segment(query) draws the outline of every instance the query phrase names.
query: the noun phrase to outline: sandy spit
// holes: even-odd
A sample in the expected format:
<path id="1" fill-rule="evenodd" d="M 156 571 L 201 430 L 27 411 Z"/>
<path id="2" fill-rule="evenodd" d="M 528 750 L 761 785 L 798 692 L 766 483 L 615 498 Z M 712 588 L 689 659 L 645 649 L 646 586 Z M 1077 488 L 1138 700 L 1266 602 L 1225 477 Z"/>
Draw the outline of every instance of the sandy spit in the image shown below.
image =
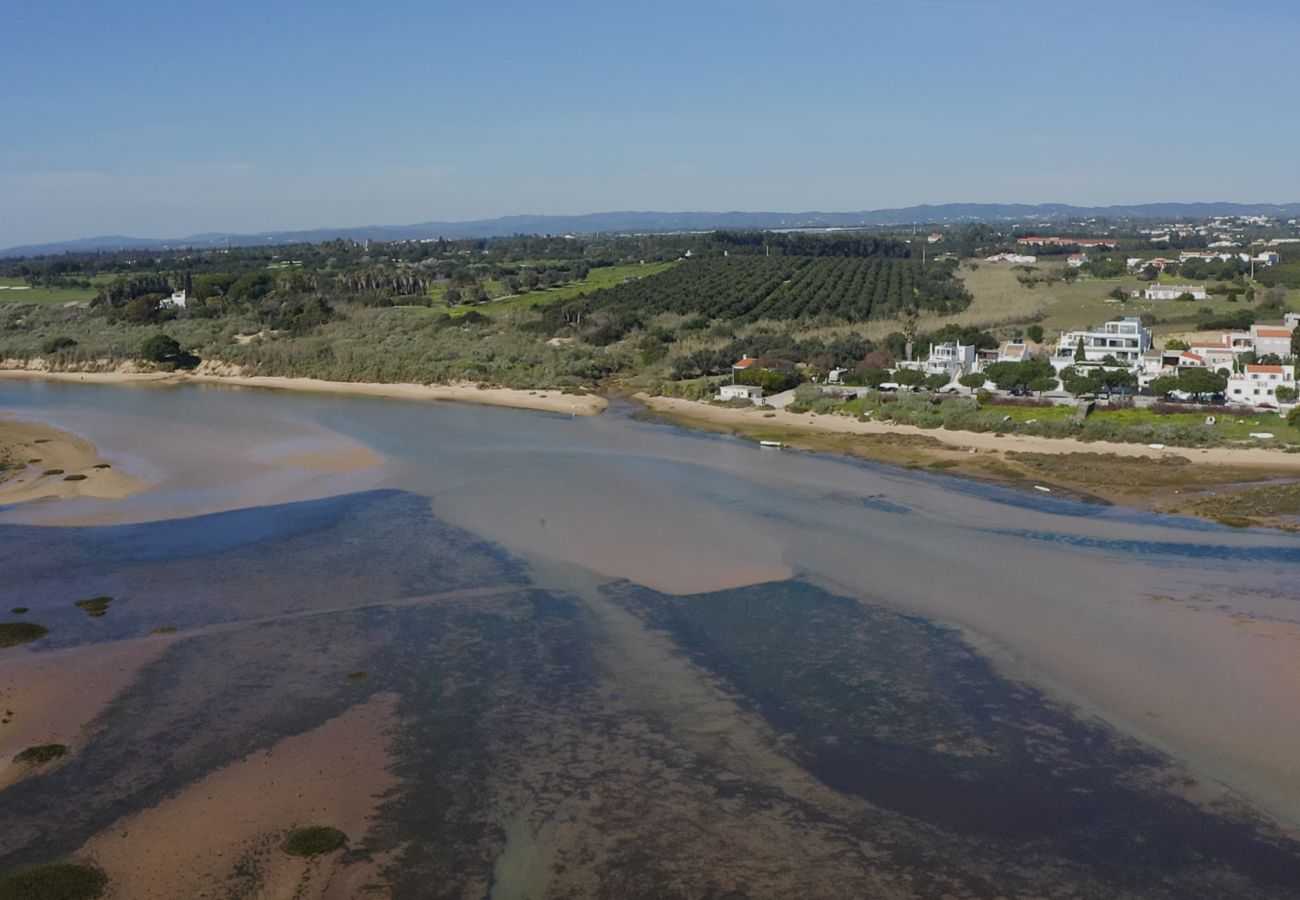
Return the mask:
<path id="1" fill-rule="evenodd" d="M 347 382 L 284 376 L 253 376 L 240 374 L 231 367 L 212 365 L 202 367 L 195 373 L 144 373 L 128 371 L 90 372 L 54 372 L 39 368 L 27 368 L 12 360 L 0 361 L 0 378 L 51 380 L 92 384 L 151 384 L 164 385 L 189 383 L 378 397 L 407 400 L 464 402 L 581 415 L 597 415 L 609 405 L 606 399 L 596 395 L 569 395 L 556 390 L 527 390 L 489 387 L 480 388 L 476 383 L 437 384 Z"/>
<path id="2" fill-rule="evenodd" d="M 718 407 L 695 401 L 637 394 L 633 397 L 652 409 L 703 422 L 720 425 L 790 428 L 819 433 L 872 435 L 895 434 L 924 435 L 963 451 L 972 448 L 982 452 L 1011 451 L 1059 454 L 1080 453 L 1100 453 L 1128 457 L 1179 456 L 1200 464 L 1262 468 L 1279 472 L 1300 472 L 1300 455 L 1265 448 L 1203 448 L 1167 447 L 1156 451 L 1144 444 L 1098 441 L 1082 441 L 1075 439 L 929 429 L 908 425 L 889 425 L 873 421 L 864 422 L 850 416 L 797 414 L 784 410 L 767 410 Z"/>
<path id="3" fill-rule="evenodd" d="M 43 424 L 0 416 L 0 460 L 8 460 L 12 468 L 0 473 L 0 506 L 47 498 L 90 497 L 100 499 L 120 499 L 136 493 L 145 487 L 145 483 L 114 468 L 111 462 L 102 458 L 94 445 L 85 439 Z"/>

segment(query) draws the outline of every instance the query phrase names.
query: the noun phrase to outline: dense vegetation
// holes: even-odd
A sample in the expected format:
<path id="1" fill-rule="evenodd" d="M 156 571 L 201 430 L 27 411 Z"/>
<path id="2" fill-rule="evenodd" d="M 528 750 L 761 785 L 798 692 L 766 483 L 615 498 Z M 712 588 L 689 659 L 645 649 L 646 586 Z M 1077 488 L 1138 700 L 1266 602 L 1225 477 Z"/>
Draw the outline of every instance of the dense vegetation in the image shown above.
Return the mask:
<path id="1" fill-rule="evenodd" d="M 971 300 L 947 261 L 918 262 L 902 240 L 871 234 L 722 233 L 608 238 L 523 238 L 365 245 L 342 241 L 310 246 L 88 255 L 12 261 L 0 265 L 0 275 L 63 289 L 78 283 L 94 288 L 81 304 L 64 302 L 65 293 L 52 293 L 47 303 L 0 303 L 0 358 L 44 361 L 53 368 L 101 368 L 136 360 L 164 369 L 195 367 L 201 360 L 235 365 L 250 373 L 358 381 L 480 381 L 516 387 L 591 388 L 612 374 L 652 370 L 662 375 L 722 372 L 742 353 L 776 353 L 792 363 L 817 359 L 821 368 L 858 362 L 874 348 L 858 335 L 805 339 L 808 329 L 958 310 Z M 186 291 L 186 307 L 171 303 L 172 293 Z M 897 358 L 905 341 L 900 333 L 891 345 Z"/>

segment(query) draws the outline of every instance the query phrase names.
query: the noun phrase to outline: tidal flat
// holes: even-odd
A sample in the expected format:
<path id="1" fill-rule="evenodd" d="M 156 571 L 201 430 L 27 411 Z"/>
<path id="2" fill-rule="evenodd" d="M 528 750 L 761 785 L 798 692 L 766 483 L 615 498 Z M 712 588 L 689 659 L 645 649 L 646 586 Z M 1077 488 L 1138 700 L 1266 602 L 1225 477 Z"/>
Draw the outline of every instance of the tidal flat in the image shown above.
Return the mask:
<path id="1" fill-rule="evenodd" d="M 0 838 L 0 875 L 52 861 L 92 862 L 108 876 L 108 897 L 546 897 L 1000 896 L 1294 897 L 1300 882 L 1294 674 L 1300 661 L 1300 552 L 1292 537 L 1135 513 L 814 455 L 765 452 L 739 441 L 633 421 L 621 410 L 590 418 L 340 398 L 265 396 L 200 388 L 140 389 L 22 384 L 0 386 L 0 409 L 85 435 L 153 485 L 128 499 L 40 501 L 0 509 L 0 608 L 23 607 L 49 631 L 38 640 L 0 650 Z M 287 837 L 304 828 L 337 829 L 346 840 L 315 858 L 285 853 Z M 200 459 L 224 462 L 191 484 L 168 465 L 198 442 Z M 364 454 L 365 467 L 308 468 L 299 454 Z M 11 761 L 25 747 L 59 743 L 67 752 L 38 767 Z M 167 422 L 136 445 L 121 423 Z M 90 617 L 74 601 L 111 596 L 107 615 Z M 210 435 L 231 431 L 226 458 Z M 179 499 L 186 514 L 158 515 Z"/>

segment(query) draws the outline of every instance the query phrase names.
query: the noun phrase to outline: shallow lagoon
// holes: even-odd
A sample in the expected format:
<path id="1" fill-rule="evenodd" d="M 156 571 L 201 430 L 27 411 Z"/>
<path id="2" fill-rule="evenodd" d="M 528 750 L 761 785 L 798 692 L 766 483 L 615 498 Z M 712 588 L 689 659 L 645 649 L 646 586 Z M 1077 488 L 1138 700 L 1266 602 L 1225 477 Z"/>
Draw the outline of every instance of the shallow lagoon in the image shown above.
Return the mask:
<path id="1" fill-rule="evenodd" d="M 402 896 L 553 895 L 774 896 L 1054 894 L 1173 896 L 1288 896 L 1300 881 L 1300 846 L 1276 831 L 1300 811 L 1295 673 L 1300 662 L 1297 541 L 1285 535 L 1220 529 L 844 460 L 761 450 L 744 442 L 634 421 L 621 410 L 593 419 L 479 408 L 198 388 L 142 389 L 0 384 L 0 408 L 84 433 L 122 466 L 157 480 L 156 489 L 124 501 L 41 504 L 0 512 L 0 609 L 24 604 L 52 633 L 35 648 L 0 651 L 0 690 L 21 690 L 29 661 L 89 654 L 103 647 L 142 648 L 127 681 L 78 733 L 68 760 L 0 790 L 0 869 L 78 849 L 130 816 L 183 799 L 186 786 L 381 696 L 398 698 L 384 737 L 397 787 L 386 791 L 347 860 Z M 345 452 L 372 448 L 377 465 L 297 466 L 295 454 Z M 232 882 L 251 895 L 272 868 L 251 842 Z M 71 604 L 96 593 L 115 597 L 107 616 L 93 620 Z"/>

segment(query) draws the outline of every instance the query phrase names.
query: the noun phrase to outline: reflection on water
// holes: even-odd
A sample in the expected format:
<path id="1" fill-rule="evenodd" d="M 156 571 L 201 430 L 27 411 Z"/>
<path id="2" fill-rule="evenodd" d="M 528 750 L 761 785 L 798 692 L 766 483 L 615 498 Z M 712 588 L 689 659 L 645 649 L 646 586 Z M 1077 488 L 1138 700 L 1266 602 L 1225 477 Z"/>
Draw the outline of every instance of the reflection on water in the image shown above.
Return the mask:
<path id="1" fill-rule="evenodd" d="M 61 854 L 219 767 L 314 728 L 381 691 L 399 697 L 391 739 L 400 784 L 355 847 L 401 896 L 552 894 L 578 896 L 924 896 L 1047 895 L 1068 884 L 1077 896 L 1287 896 L 1300 880 L 1300 849 L 1238 803 L 1206 808 L 1205 771 L 1285 814 L 1300 808 L 1292 699 L 1297 629 L 1295 540 L 1285 535 L 1232 532 L 804 454 L 764 453 L 742 442 L 611 417 L 583 419 L 486 409 L 207 390 L 141 391 L 3 384 L 0 409 L 37 414 L 159 467 L 216 431 L 238 434 L 233 452 L 255 469 L 223 464 L 210 489 L 176 482 L 104 509 L 120 524 L 80 527 L 27 524 L 55 508 L 0 513 L 0 604 L 52 629 L 36 649 L 0 650 L 0 691 L 21 700 L 25 665 L 49 649 L 166 640 L 58 765 L 28 773 L 0 791 L 0 869 Z M 389 460 L 360 493 L 343 481 L 303 481 L 292 471 L 267 494 L 297 501 L 212 512 L 277 478 L 257 465 L 328 445 L 371 448 Z M 124 428 L 168 421 L 154 462 Z M 193 515 L 152 522 L 156 503 L 181 490 Z M 72 601 L 102 593 L 115 598 L 106 616 L 90 619 Z"/>

